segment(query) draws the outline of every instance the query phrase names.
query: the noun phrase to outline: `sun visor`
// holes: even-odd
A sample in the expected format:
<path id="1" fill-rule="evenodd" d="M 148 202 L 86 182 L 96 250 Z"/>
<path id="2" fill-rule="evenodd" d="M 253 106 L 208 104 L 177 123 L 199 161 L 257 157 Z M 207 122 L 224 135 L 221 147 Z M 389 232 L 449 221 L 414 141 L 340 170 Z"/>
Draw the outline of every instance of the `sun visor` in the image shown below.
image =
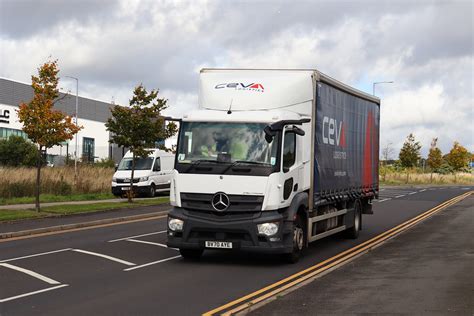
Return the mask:
<path id="1" fill-rule="evenodd" d="M 228 110 L 232 103 L 232 110 L 257 110 L 282 109 L 313 100 L 312 71 L 308 70 L 230 70 L 220 70 L 206 69 L 201 71 L 200 76 L 199 104 L 201 108 L 217 110 Z"/>

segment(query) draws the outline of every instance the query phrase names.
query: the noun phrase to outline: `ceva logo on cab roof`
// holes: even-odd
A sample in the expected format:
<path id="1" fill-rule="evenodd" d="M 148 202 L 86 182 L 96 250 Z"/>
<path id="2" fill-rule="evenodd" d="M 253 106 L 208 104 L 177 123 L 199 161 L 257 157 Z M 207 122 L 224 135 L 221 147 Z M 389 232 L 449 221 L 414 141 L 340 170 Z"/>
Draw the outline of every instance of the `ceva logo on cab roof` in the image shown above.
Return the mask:
<path id="1" fill-rule="evenodd" d="M 217 84 L 214 89 L 221 89 L 228 88 L 237 90 L 250 91 L 260 92 L 264 92 L 264 88 L 262 84 L 258 83 L 252 83 L 248 84 L 240 83 L 220 83 L 222 84 Z"/>

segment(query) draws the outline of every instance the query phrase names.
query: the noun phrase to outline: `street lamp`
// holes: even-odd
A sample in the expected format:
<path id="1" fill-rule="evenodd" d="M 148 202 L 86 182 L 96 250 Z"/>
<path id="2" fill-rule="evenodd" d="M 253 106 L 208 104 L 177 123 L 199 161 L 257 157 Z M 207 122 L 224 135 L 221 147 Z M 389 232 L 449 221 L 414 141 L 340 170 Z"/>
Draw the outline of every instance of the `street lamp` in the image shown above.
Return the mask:
<path id="1" fill-rule="evenodd" d="M 76 80 L 76 94 L 75 113 L 75 123 L 77 126 L 78 122 L 78 82 L 79 82 L 78 78 L 70 76 L 63 76 L 69 78 Z M 74 168 L 75 176 L 75 182 L 77 182 L 77 161 L 78 141 L 78 132 L 75 136 L 75 154 L 74 152 L 75 158 Z"/>
<path id="2" fill-rule="evenodd" d="M 388 83 L 390 84 L 395 82 L 393 81 L 384 81 L 380 82 L 374 82 L 373 85 L 373 94 L 375 97 L 375 88 L 376 84 L 381 84 Z"/>

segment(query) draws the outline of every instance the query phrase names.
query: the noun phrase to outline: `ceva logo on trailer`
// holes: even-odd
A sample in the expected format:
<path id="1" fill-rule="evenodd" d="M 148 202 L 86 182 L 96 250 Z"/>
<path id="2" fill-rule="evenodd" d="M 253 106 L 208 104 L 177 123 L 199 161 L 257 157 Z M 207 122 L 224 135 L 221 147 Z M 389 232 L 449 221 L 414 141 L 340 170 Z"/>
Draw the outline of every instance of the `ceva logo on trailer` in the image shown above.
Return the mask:
<path id="1" fill-rule="evenodd" d="M 264 92 L 264 88 L 262 84 L 258 83 L 252 83 L 248 84 L 240 83 L 220 83 L 222 84 L 217 84 L 214 89 L 222 89 L 227 88 L 244 91 Z"/>
<path id="2" fill-rule="evenodd" d="M 342 147 L 346 146 L 344 125 L 343 121 L 338 122 L 336 119 L 325 116 L 323 117 L 322 134 L 323 143 L 326 144 L 334 145 Z"/>

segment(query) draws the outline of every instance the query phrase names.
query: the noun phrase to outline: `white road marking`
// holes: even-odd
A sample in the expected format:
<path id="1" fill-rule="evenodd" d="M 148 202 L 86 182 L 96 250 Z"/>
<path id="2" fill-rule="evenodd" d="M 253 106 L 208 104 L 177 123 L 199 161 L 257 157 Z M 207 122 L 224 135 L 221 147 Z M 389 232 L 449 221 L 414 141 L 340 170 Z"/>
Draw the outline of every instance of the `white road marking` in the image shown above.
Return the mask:
<path id="1" fill-rule="evenodd" d="M 404 197 L 406 195 L 399 195 L 394 198 L 397 198 Z"/>
<path id="2" fill-rule="evenodd" d="M 114 257 L 102 254 L 84 250 L 78 249 L 72 249 L 72 251 L 76 251 L 77 252 L 99 257 L 103 258 L 120 263 L 126 265 L 131 266 L 135 266 L 136 264 L 130 262 Z"/>
<path id="3" fill-rule="evenodd" d="M 165 244 L 158 243 L 146 241 L 140 240 L 130 239 L 126 239 L 126 241 L 135 242 L 140 243 L 153 245 L 163 247 L 165 248 L 177 250 L 177 248 L 173 248 L 169 247 Z"/>
<path id="4" fill-rule="evenodd" d="M 168 261 L 176 259 L 182 257 L 179 255 L 177 256 L 171 257 L 164 259 L 152 262 L 137 266 L 131 268 L 127 268 L 123 270 L 125 271 L 131 271 L 137 269 L 138 269 L 152 265 L 157 264 Z"/>
<path id="5" fill-rule="evenodd" d="M 23 259 L 28 258 L 45 255 L 62 252 L 71 250 L 71 248 L 64 248 L 66 249 L 62 249 L 53 251 L 46 252 L 30 255 L 19 257 L 2 260 L 0 260 L 0 263 L 5 262 L 13 261 Z"/>
<path id="6" fill-rule="evenodd" d="M 68 284 L 64 284 L 60 285 L 44 289 L 31 292 L 15 296 L 3 299 L 0 299 L 0 303 L 6 302 L 25 297 L 41 293 L 57 289 L 68 286 Z"/>
<path id="7" fill-rule="evenodd" d="M 377 201 L 380 203 L 386 201 L 391 200 L 391 198 L 387 198 Z"/>
<path id="8" fill-rule="evenodd" d="M 425 192 L 427 190 L 425 189 L 421 190 L 419 191 L 421 192 Z"/>
<path id="9" fill-rule="evenodd" d="M 126 237 L 112 240 L 108 241 L 109 242 L 114 242 L 121 241 L 129 239 L 141 237 L 153 235 L 165 233 L 167 232 L 167 230 L 163 230 L 163 231 L 154 232 L 140 235 Z"/>
<path id="10" fill-rule="evenodd" d="M 412 195 L 418 193 L 416 191 L 414 192 L 409 193 L 409 195 Z"/>
<path id="11" fill-rule="evenodd" d="M 0 263 L 0 267 L 1 266 L 18 271 L 26 274 L 45 282 L 51 284 L 61 284 L 61 283 L 52 279 L 35 272 L 30 270 L 6 263 Z"/>

